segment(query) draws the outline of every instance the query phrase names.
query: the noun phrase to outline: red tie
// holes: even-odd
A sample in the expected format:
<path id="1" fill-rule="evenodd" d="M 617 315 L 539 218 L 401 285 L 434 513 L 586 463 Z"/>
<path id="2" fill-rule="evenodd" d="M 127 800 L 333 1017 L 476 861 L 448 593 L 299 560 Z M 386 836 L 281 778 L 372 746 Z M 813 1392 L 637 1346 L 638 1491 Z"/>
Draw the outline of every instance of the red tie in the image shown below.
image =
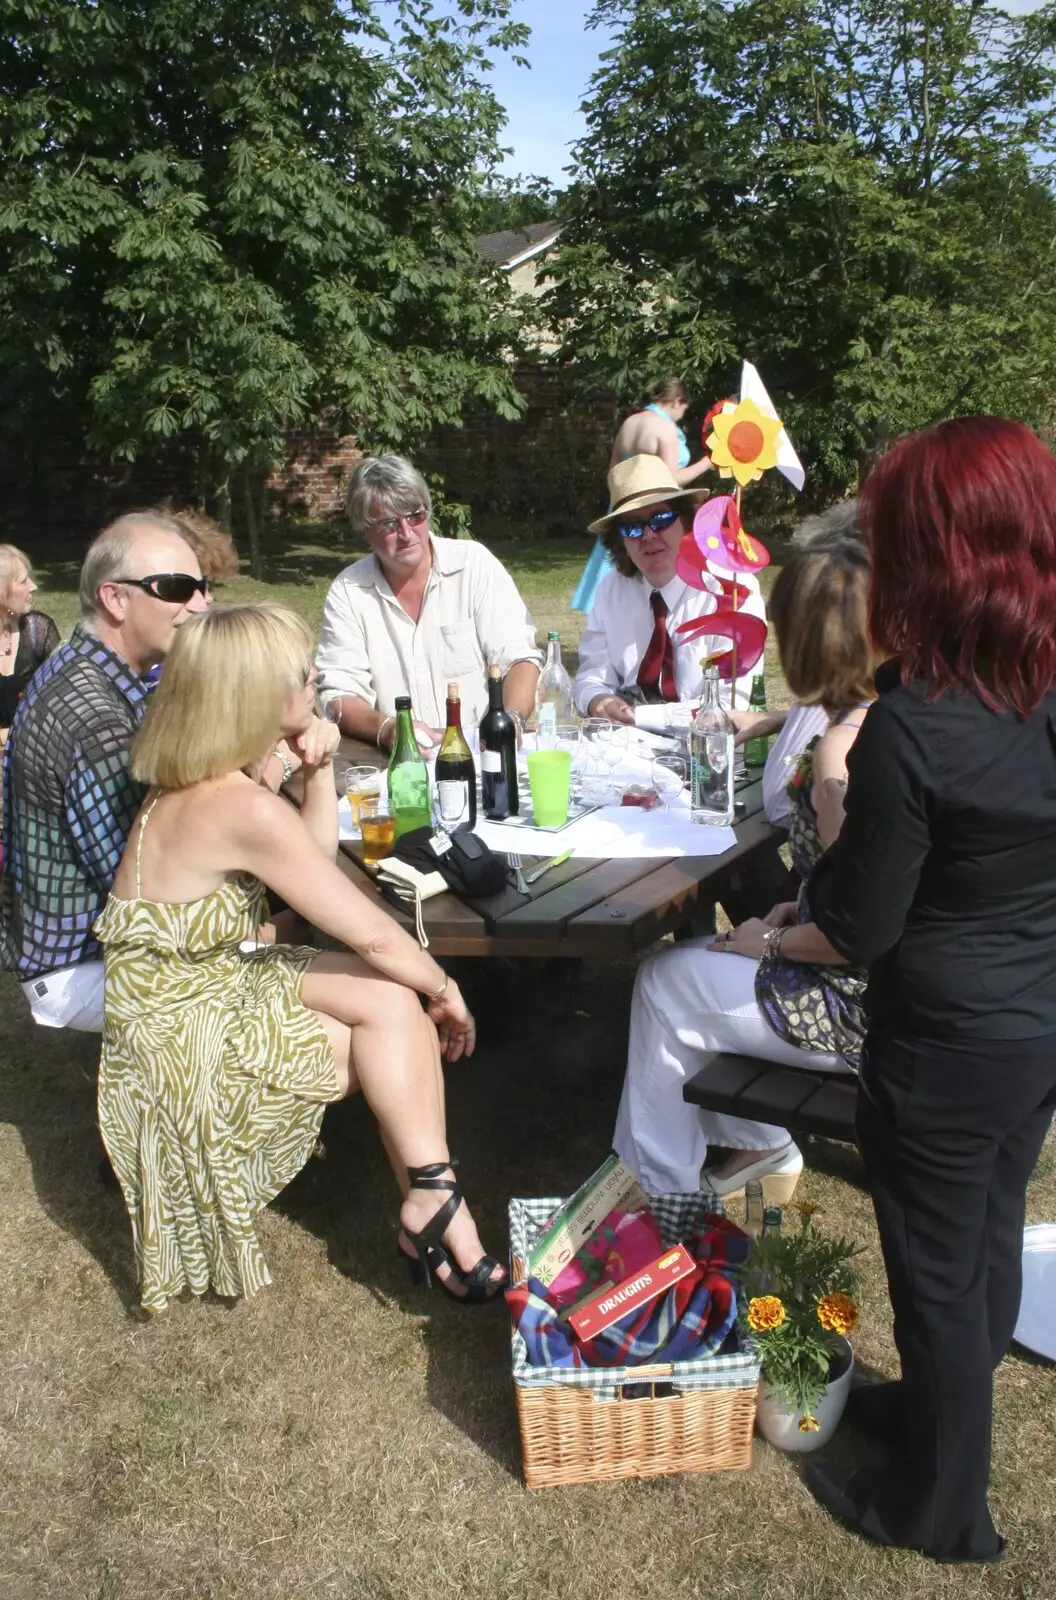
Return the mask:
<path id="1" fill-rule="evenodd" d="M 647 702 L 676 701 L 678 697 L 675 679 L 675 663 L 673 643 L 669 635 L 667 625 L 668 607 L 661 593 L 654 589 L 649 598 L 654 617 L 653 633 L 638 670 L 637 685 Z"/>

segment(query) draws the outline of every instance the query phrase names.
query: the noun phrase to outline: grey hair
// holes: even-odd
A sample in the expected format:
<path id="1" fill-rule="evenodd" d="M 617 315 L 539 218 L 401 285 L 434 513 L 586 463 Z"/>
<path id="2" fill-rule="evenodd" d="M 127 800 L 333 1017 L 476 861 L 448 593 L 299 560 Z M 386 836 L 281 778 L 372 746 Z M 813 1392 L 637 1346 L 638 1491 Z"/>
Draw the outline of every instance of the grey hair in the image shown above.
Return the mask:
<path id="1" fill-rule="evenodd" d="M 82 566 L 79 584 L 79 596 L 82 620 L 97 619 L 100 610 L 98 597 L 101 584 L 112 581 L 126 569 L 136 534 L 145 527 L 160 529 L 183 539 L 183 531 L 177 520 L 155 512 L 133 512 L 122 515 L 102 530 L 89 547 Z"/>
<path id="2" fill-rule="evenodd" d="M 854 496 L 832 505 L 823 512 L 806 519 L 792 536 L 792 542 L 797 546 L 824 549 L 842 545 L 849 542 L 866 543 L 859 521 L 858 498 Z"/>
<path id="3" fill-rule="evenodd" d="M 346 497 L 346 510 L 353 532 L 362 535 L 372 519 L 375 504 L 391 514 L 408 514 L 421 508 L 431 514 L 432 502 L 428 486 L 421 474 L 404 458 L 394 453 L 362 460 L 352 474 Z"/>

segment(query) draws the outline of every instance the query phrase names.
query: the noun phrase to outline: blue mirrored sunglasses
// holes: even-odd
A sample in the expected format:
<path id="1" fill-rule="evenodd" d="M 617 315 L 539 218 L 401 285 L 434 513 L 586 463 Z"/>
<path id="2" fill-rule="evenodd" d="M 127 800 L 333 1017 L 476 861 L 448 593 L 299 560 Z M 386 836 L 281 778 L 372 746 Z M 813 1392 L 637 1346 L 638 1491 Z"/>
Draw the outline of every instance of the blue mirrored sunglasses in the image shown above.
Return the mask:
<path id="1" fill-rule="evenodd" d="M 646 529 L 659 533 L 667 529 L 678 518 L 679 512 L 668 508 L 658 511 L 644 521 L 616 522 L 616 531 L 622 538 L 635 539 L 642 537 Z"/>

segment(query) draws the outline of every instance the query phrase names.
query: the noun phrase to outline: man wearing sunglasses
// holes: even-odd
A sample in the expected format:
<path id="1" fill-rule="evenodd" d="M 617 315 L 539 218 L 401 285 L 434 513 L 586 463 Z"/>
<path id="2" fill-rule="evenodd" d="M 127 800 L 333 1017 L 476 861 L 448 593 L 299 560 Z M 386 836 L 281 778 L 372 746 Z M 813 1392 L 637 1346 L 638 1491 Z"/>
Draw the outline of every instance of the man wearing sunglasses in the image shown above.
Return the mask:
<path id="1" fill-rule="evenodd" d="M 694 638 L 690 644 L 679 644 L 676 629 L 682 624 L 715 611 L 722 588 L 717 579 L 704 591 L 689 586 L 676 573 L 676 560 L 680 541 L 692 522 L 695 491 L 681 488 L 663 460 L 653 454 L 639 454 L 614 465 L 608 476 L 611 510 L 588 529 L 601 535 L 615 568 L 601 579 L 580 641 L 578 670 L 572 690 L 579 713 L 634 724 L 634 704 L 699 700 L 703 684 L 700 658 L 728 648 L 728 641 L 709 636 Z"/>
<path id="2" fill-rule="evenodd" d="M 436 538 L 430 531 L 431 498 L 427 484 L 409 462 L 393 454 L 362 460 L 350 481 L 346 507 L 354 535 L 369 547 L 371 554 L 338 574 L 327 596 L 317 658 L 322 692 L 328 701 L 339 701 L 342 732 L 389 748 L 394 733 L 396 697 L 410 695 L 423 747 L 439 742 L 445 723 L 446 684 L 459 682 L 464 729 L 475 727 L 487 706 L 487 668 L 501 667 L 505 707 L 522 720 L 531 715 L 542 656 L 536 645 L 534 623 L 508 572 L 490 551 L 478 541 Z"/>
<path id="3" fill-rule="evenodd" d="M 128 772 L 129 749 L 149 701 L 145 675 L 167 655 L 178 627 L 208 605 L 208 584 L 176 520 L 151 512 L 120 517 L 98 536 L 86 554 L 80 580 L 81 619 L 30 682 L 16 714 L 6 748 L 3 881 L 0 897 L 0 965 L 18 972 L 35 1020 L 43 1025 L 97 1031 L 102 1027 L 102 960 L 92 927 L 106 899 L 144 791 Z"/>

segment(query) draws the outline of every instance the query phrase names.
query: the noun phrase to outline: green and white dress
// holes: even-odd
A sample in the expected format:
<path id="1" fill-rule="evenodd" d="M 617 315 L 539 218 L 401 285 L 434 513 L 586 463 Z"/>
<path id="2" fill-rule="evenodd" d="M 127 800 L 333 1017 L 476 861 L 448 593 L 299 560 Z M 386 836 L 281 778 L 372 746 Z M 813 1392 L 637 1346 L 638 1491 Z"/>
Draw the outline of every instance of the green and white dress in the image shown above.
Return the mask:
<path id="1" fill-rule="evenodd" d="M 267 911 L 263 885 L 253 878 L 237 878 L 209 896 L 185 903 L 145 901 L 140 895 L 139 850 L 151 803 L 138 820 L 136 900 L 110 897 L 93 930 L 105 951 L 104 1032 L 98 1091 L 99 1126 L 131 1216 L 142 1303 L 158 1311 L 183 1292 L 249 1296 L 271 1280 L 253 1226 L 253 1216 L 295 1176 L 313 1152 L 326 1104 L 340 1097 L 329 1039 L 317 1017 L 301 1000 L 301 981 L 316 952 L 308 947 L 272 946 L 245 955 L 239 945 L 254 936 Z"/>

